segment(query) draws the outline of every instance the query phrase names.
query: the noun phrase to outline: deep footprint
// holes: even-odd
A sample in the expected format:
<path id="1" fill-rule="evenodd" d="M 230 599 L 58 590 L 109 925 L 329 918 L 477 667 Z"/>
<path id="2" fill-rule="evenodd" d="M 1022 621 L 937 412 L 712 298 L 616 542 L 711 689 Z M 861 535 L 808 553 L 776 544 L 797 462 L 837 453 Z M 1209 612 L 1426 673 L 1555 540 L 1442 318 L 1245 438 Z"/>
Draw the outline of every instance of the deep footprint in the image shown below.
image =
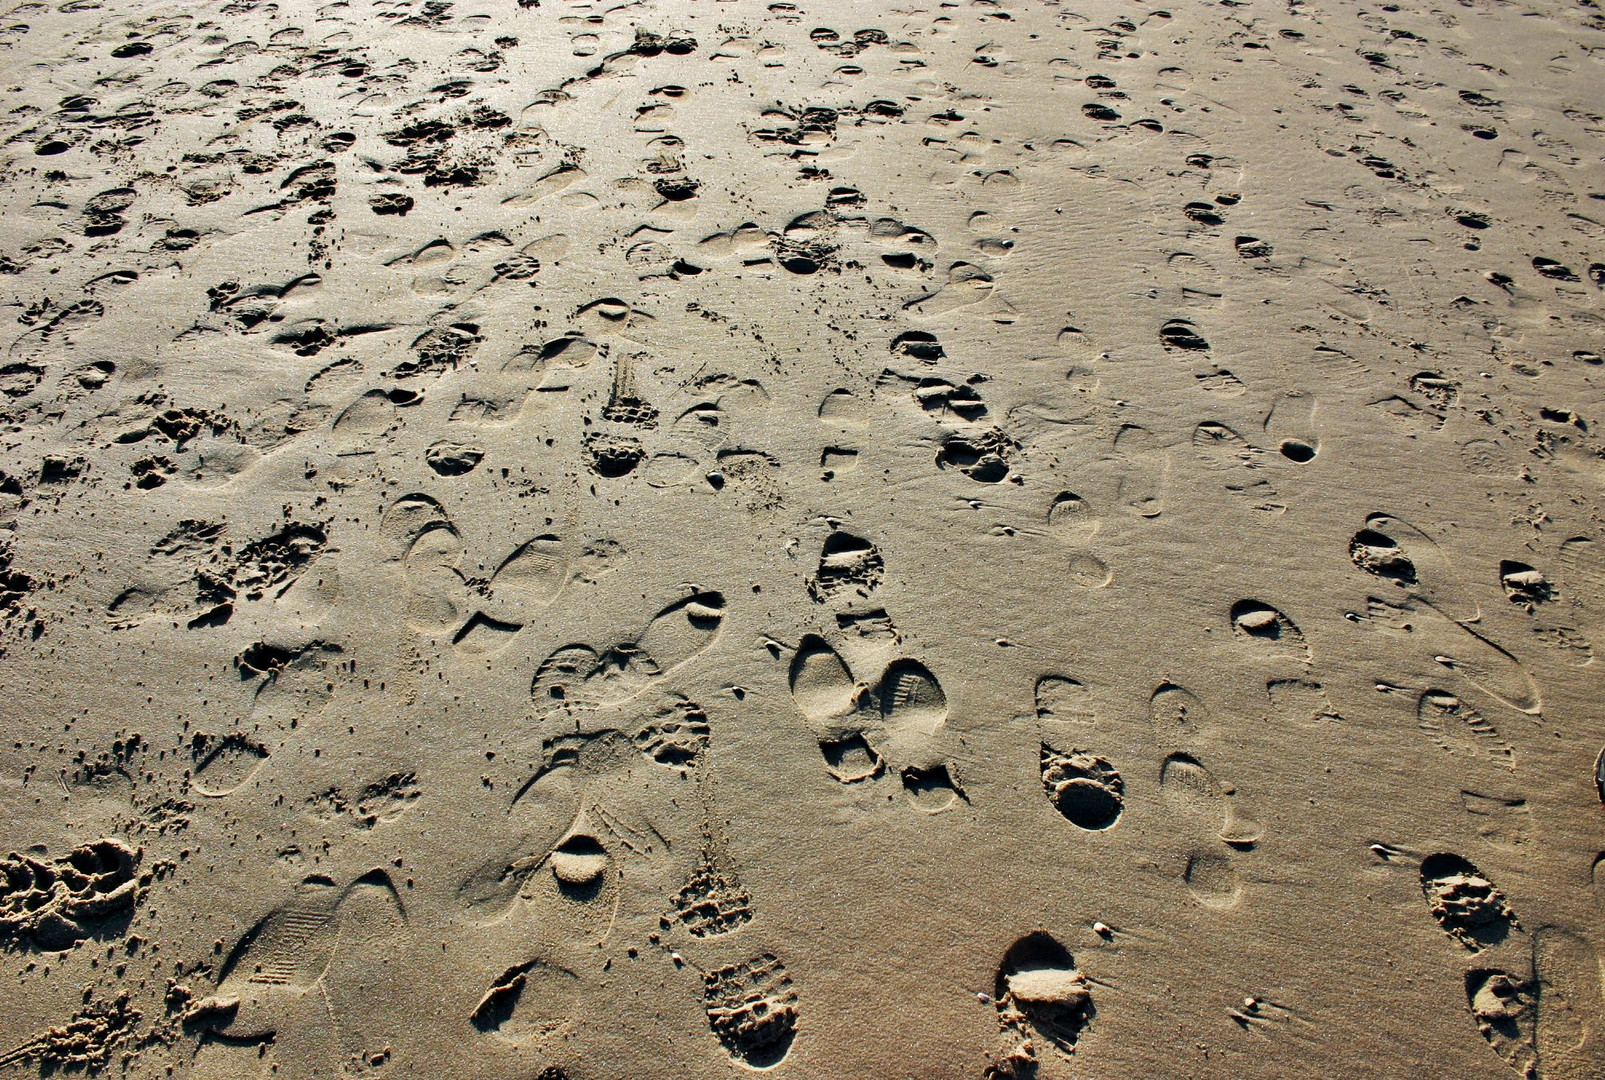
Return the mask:
<path id="1" fill-rule="evenodd" d="M 704 1004 L 711 1029 L 733 1059 L 754 1068 L 769 1069 L 784 1060 L 793 1044 L 798 1018 L 798 995 L 783 963 L 772 953 L 764 953 L 750 959 L 708 971 L 704 976 Z"/>
<path id="2" fill-rule="evenodd" d="M 1501 892 L 1469 861 L 1455 854 L 1439 853 L 1424 858 L 1420 870 L 1421 887 L 1431 913 L 1444 931 L 1468 949 L 1475 952 L 1503 941 L 1518 924 L 1514 912 Z"/>

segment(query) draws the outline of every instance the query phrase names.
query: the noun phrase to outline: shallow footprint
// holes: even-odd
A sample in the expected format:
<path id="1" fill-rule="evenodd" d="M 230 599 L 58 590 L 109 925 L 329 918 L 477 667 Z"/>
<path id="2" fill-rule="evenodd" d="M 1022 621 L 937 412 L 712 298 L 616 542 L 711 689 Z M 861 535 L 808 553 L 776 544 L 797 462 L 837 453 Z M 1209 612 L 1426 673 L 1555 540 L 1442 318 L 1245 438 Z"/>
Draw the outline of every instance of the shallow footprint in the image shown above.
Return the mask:
<path id="1" fill-rule="evenodd" d="M 845 662 L 822 638 L 809 633 L 799 644 L 790 666 L 789 683 L 794 702 L 805 717 L 811 720 L 822 720 L 844 715 L 854 708 L 855 684 Z"/>
<path id="2" fill-rule="evenodd" d="M 1211 726 L 1208 712 L 1201 699 L 1191 691 L 1174 683 L 1166 682 L 1157 687 L 1150 699 L 1150 711 L 1155 728 L 1160 735 L 1168 739 L 1194 739 Z"/>
<path id="3" fill-rule="evenodd" d="M 1450 753 L 1476 757 L 1486 756 L 1507 769 L 1515 768 L 1514 752 L 1511 746 L 1502 740 L 1497 729 L 1478 712 L 1455 695 L 1440 690 L 1430 689 L 1422 694 L 1417 707 L 1418 727 L 1441 748 Z"/>
<path id="4" fill-rule="evenodd" d="M 1228 856 L 1224 852 L 1199 849 L 1188 853 L 1183 869 L 1182 878 L 1190 894 L 1203 906 L 1216 909 L 1226 909 L 1235 905 L 1241 894 L 1240 882 Z"/>
<path id="5" fill-rule="evenodd" d="M 492 577 L 491 588 L 500 593 L 504 591 L 530 599 L 541 607 L 550 604 L 568 581 L 569 569 L 564 543 L 558 536 L 547 534 L 534 538 L 522 545 L 503 562 Z"/>
<path id="6" fill-rule="evenodd" d="M 1605 1074 L 1605 999 L 1602 995 L 1601 967 L 1594 949 L 1582 936 L 1563 929 L 1546 925 L 1534 934 L 1534 967 L 1537 985 L 1537 1010 L 1535 1044 L 1544 1080 L 1595 1080 Z"/>
<path id="7" fill-rule="evenodd" d="M 1037 719 L 1042 721 L 1092 726 L 1097 722 L 1090 692 L 1082 682 L 1068 675 L 1045 675 L 1038 679 L 1034 688 L 1034 702 Z"/>
<path id="8" fill-rule="evenodd" d="M 1140 517 L 1157 518 L 1162 514 L 1169 471 L 1169 457 L 1150 431 L 1137 425 L 1124 425 L 1114 439 L 1115 458 L 1119 466 L 1116 500 L 1126 509 Z"/>
<path id="9" fill-rule="evenodd" d="M 654 616 L 637 640 L 639 646 L 665 674 L 681 666 L 711 646 L 722 628 L 725 602 L 722 593 L 711 591 L 700 591 L 670 605 Z"/>
<path id="10" fill-rule="evenodd" d="M 881 713 L 892 741 L 898 743 L 936 735 L 945 724 L 949 711 L 946 696 L 935 676 L 922 664 L 912 659 L 900 659 L 888 666 L 880 681 L 878 692 Z"/>
<path id="11" fill-rule="evenodd" d="M 1193 756 L 1183 753 L 1172 753 L 1161 765 L 1160 782 L 1162 793 L 1179 815 L 1196 822 L 1201 831 L 1213 831 L 1223 842 L 1238 847 L 1248 847 L 1257 842 L 1262 834 L 1260 826 L 1241 810 L 1239 792 L 1235 787 L 1220 781 Z"/>

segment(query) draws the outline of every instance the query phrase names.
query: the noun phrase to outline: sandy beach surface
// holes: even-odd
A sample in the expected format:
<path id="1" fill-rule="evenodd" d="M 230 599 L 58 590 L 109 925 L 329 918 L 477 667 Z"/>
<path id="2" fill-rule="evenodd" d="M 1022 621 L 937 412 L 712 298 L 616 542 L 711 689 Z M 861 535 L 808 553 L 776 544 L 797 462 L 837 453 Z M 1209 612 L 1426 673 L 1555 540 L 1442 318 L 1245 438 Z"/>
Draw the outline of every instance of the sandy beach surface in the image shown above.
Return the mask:
<path id="1" fill-rule="evenodd" d="M 1437 1077 L 1605 1078 L 1605 709 L 1596 647 L 1605 647 L 1605 14 L 1590 0 L 861 3 L 518 0 L 48 0 L 0 13 L 0 1076 L 582 1080 Z"/>

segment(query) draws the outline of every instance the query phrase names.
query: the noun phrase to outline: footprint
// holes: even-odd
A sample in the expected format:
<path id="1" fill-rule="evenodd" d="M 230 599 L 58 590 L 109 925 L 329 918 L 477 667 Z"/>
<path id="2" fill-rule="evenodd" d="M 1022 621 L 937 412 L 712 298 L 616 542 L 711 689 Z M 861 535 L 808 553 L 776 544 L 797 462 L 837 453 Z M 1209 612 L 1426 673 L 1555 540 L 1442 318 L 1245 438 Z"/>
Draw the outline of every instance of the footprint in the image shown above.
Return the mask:
<path id="1" fill-rule="evenodd" d="M 1527 801 L 1523 798 L 1499 794 L 1486 794 L 1463 789 L 1460 794 L 1465 811 L 1482 822 L 1477 828 L 1478 836 L 1494 844 L 1510 848 L 1519 848 L 1529 842 L 1531 834 L 1531 815 Z"/>
<path id="2" fill-rule="evenodd" d="M 543 534 L 524 543 L 503 561 L 492 576 L 491 587 L 497 594 L 508 593 L 520 598 L 527 598 L 543 608 L 551 603 L 569 579 L 568 559 L 563 541 L 557 535 Z"/>
<path id="3" fill-rule="evenodd" d="M 1188 852 L 1182 871 L 1183 882 L 1194 899 L 1205 907 L 1222 910 L 1234 907 L 1240 898 L 1242 890 L 1238 876 L 1226 854 L 1218 851 L 1201 849 Z"/>
<path id="4" fill-rule="evenodd" d="M 1047 521 L 1049 530 L 1062 539 L 1069 542 L 1084 542 L 1091 539 L 1099 530 L 1100 523 L 1088 502 L 1076 494 L 1066 491 L 1055 496 L 1048 510 Z"/>
<path id="5" fill-rule="evenodd" d="M 208 1020 L 203 1026 L 232 1041 L 334 1047 L 344 1029 L 369 1039 L 382 1030 L 384 996 L 373 983 L 395 951 L 397 937 L 407 918 L 393 883 L 383 870 L 373 870 L 340 889 L 330 878 L 317 874 L 302 881 L 292 902 L 264 917 L 236 943 L 220 968 L 215 994 L 191 1009 Z M 374 1013 L 366 1025 L 362 1012 Z"/>
<path id="6" fill-rule="evenodd" d="M 1150 699 L 1150 712 L 1156 729 L 1161 736 L 1171 740 L 1189 741 L 1199 736 L 1209 725 L 1209 713 L 1201 700 L 1190 690 L 1167 681 L 1156 688 Z"/>
<path id="7" fill-rule="evenodd" d="M 790 688 L 794 701 L 807 719 L 817 722 L 846 715 L 855 708 L 856 687 L 847 667 L 838 654 L 820 637 L 810 634 L 802 639 L 793 658 L 789 675 Z"/>
<path id="8" fill-rule="evenodd" d="M 1034 690 L 1035 713 L 1039 721 L 1092 726 L 1096 721 L 1090 690 L 1076 678 L 1064 675 L 1045 675 L 1037 680 Z"/>
<path id="9" fill-rule="evenodd" d="M 0 859 L 0 882 L 4 883 L 0 906 L 0 942 L 10 948 L 34 949 L 49 952 L 66 951 L 89 937 L 111 939 L 122 936 L 148 886 L 148 878 L 142 884 L 139 871 L 144 849 L 132 849 L 116 839 L 106 838 L 75 846 L 69 853 L 51 860 L 15 852 Z"/>
<path id="10" fill-rule="evenodd" d="M 1272 717 L 1279 720 L 1288 720 L 1304 724 L 1316 724 L 1344 719 L 1334 709 L 1322 684 L 1311 679 L 1293 678 L 1268 680 L 1266 687 Z"/>
<path id="11" fill-rule="evenodd" d="M 1394 515 L 1375 513 L 1367 517 L 1364 526 L 1350 541 L 1350 558 L 1360 569 L 1400 587 L 1434 607 L 1446 617 L 1457 622 L 1476 618 L 1479 613 L 1440 546 L 1418 527 Z"/>
<path id="12" fill-rule="evenodd" d="M 1015 1042 L 1003 1059 L 1008 1072 L 996 1067 L 990 1071 L 993 1076 L 1035 1076 L 1039 1065 L 1038 1048 L 1051 1048 L 1067 1058 L 1096 1015 L 1091 984 L 1076 967 L 1072 955 L 1056 938 L 1044 931 L 1036 931 L 1015 941 L 1005 953 L 996 975 L 992 996 L 1001 1027 Z"/>
<path id="13" fill-rule="evenodd" d="M 1262 643 L 1262 652 L 1266 655 L 1293 659 L 1305 664 L 1310 663 L 1312 658 L 1309 647 L 1298 627 L 1282 612 L 1258 600 L 1246 599 L 1233 604 L 1230 613 L 1234 635 L 1242 639 Z"/>
<path id="14" fill-rule="evenodd" d="M 268 725 L 288 732 L 317 717 L 339 688 L 341 674 L 348 673 L 341 646 L 319 639 L 298 647 L 257 651 L 249 649 L 242 653 L 241 676 L 258 678 L 249 715 L 250 727 L 255 730 Z"/>
<path id="15" fill-rule="evenodd" d="M 845 595 L 867 596 L 880 582 L 884 574 L 884 561 L 877 547 L 870 541 L 843 531 L 834 531 L 824 541 L 816 574 L 808 582 L 809 593 L 816 602 L 828 602 Z"/>
<path id="16" fill-rule="evenodd" d="M 1435 661 L 1501 702 L 1522 713 L 1537 714 L 1543 709 L 1540 690 L 1525 666 L 1511 654 L 1466 626 L 1451 620 L 1431 605 L 1420 601 L 1410 601 L 1398 606 L 1370 596 L 1366 617 L 1351 613 L 1346 618 L 1376 627 L 1392 634 L 1417 638 L 1431 653 Z"/>
<path id="17" fill-rule="evenodd" d="M 405 619 L 414 629 L 427 633 L 443 633 L 456 627 L 461 620 L 467 599 L 466 585 L 457 565 L 465 555 L 462 541 L 455 529 L 447 524 L 429 528 L 418 536 L 403 557 L 403 567 L 408 587 Z"/>
<path id="18" fill-rule="evenodd" d="M 1157 518 L 1163 513 L 1165 490 L 1169 472 L 1169 457 L 1150 431 L 1139 426 L 1127 424 L 1121 427 L 1114 440 L 1114 452 L 1118 470 L 1116 498 L 1123 508 L 1143 518 Z"/>
<path id="19" fill-rule="evenodd" d="M 1536 1031 L 1538 1012 L 1538 988 L 1532 980 L 1512 976 L 1502 971 L 1487 969 L 1472 969 L 1465 974 L 1465 987 L 1469 1008 L 1479 1032 L 1502 1060 L 1520 1076 L 1532 1080 L 1539 1076 Z"/>
<path id="20" fill-rule="evenodd" d="M 921 742 L 936 734 L 945 724 L 949 711 L 946 696 L 936 678 L 923 664 L 911 659 L 899 659 L 888 666 L 880 681 L 877 693 L 881 714 L 894 747 Z"/>
<path id="21" fill-rule="evenodd" d="M 1554 597 L 1553 587 L 1542 572 L 1527 564 L 1511 560 L 1501 560 L 1498 570 L 1500 584 L 1507 597 L 1512 603 L 1524 608 L 1530 615 L 1538 605 L 1551 601 Z"/>
<path id="22" fill-rule="evenodd" d="M 1605 998 L 1602 994 L 1601 964 L 1593 948 L 1583 936 L 1558 927 L 1544 926 L 1535 931 L 1533 942 L 1533 967 L 1536 974 L 1535 1003 L 1536 1018 L 1534 1037 L 1540 1076 L 1547 1080 L 1593 1080 L 1605 1074 Z"/>
<path id="23" fill-rule="evenodd" d="M 664 675 L 673 672 L 710 647 L 718 637 L 723 624 L 725 600 L 721 592 L 699 591 L 665 608 L 656 615 L 637 638 L 637 642 L 656 663 Z"/>
<path id="24" fill-rule="evenodd" d="M 1059 813 L 1077 827 L 1089 831 L 1098 831 L 1110 828 L 1117 822 L 1124 805 L 1124 783 L 1118 772 L 1107 759 L 1081 750 L 1059 751 L 1044 741 L 1040 746 L 1041 780 L 1049 801 Z"/>
<path id="25" fill-rule="evenodd" d="M 756 1069 L 767 1069 L 782 1063 L 792 1047 L 799 1017 L 797 992 L 783 963 L 773 953 L 765 952 L 746 960 L 710 970 L 703 975 L 703 1003 L 712 1032 L 734 1060 Z"/>
<path id="26" fill-rule="evenodd" d="M 476 1004 L 468 1019 L 480 1033 L 493 1033 L 515 1046 L 533 1046 L 554 1039 L 575 1024 L 579 1012 L 581 980 L 574 970 L 551 961 L 535 959 L 509 968 L 500 975 Z"/>
<path id="27" fill-rule="evenodd" d="M 1193 448 L 1207 468 L 1232 474 L 1226 481 L 1226 488 L 1234 494 L 1248 499 L 1255 510 L 1277 514 L 1284 513 L 1288 509 L 1268 480 L 1251 474 L 1265 466 L 1265 451 L 1251 444 L 1233 429 L 1223 424 L 1207 421 L 1196 425 L 1192 439 Z"/>
<path id="28" fill-rule="evenodd" d="M 1250 848 L 1261 838 L 1261 827 L 1243 811 L 1239 789 L 1220 781 L 1193 756 L 1183 753 L 1173 753 L 1163 761 L 1160 773 L 1161 793 L 1177 815 L 1194 826 L 1197 833 L 1212 833 L 1225 843 L 1240 848 Z"/>
<path id="29" fill-rule="evenodd" d="M 269 754 L 268 749 L 240 732 L 233 732 L 222 737 L 198 733 L 191 739 L 191 751 L 196 760 L 191 786 L 196 792 L 209 798 L 217 798 L 230 794 L 244 785 L 253 777 Z"/>
<path id="30" fill-rule="evenodd" d="M 662 918 L 661 927 L 666 931 L 677 924 L 696 938 L 718 937 L 735 931 L 753 920 L 752 897 L 740 880 L 735 867 L 721 845 L 705 834 L 701 858 L 685 883 L 674 897 L 670 914 Z"/>
<path id="31" fill-rule="evenodd" d="M 1417 710 L 1418 726 L 1441 748 L 1450 753 L 1474 757 L 1486 756 L 1505 768 L 1514 770 L 1515 762 L 1513 748 L 1501 739 L 1498 730 L 1478 712 L 1454 695 L 1440 690 L 1429 689 L 1420 696 Z"/>
<path id="32" fill-rule="evenodd" d="M 1437 853 L 1423 860 L 1420 869 L 1421 887 L 1432 914 L 1444 931 L 1468 949 L 1476 952 L 1503 941 L 1518 924 L 1515 914 L 1501 892 L 1468 860 L 1452 853 Z"/>
<path id="33" fill-rule="evenodd" d="M 1282 456 L 1293 463 L 1302 465 L 1312 462 L 1319 452 L 1320 442 L 1314 434 L 1314 417 L 1317 406 L 1315 397 L 1306 391 L 1288 391 L 1277 397 L 1265 422 L 1265 431 L 1277 444 L 1277 448 Z"/>
<path id="34" fill-rule="evenodd" d="M 540 663 L 532 680 L 531 693 L 538 709 L 557 710 L 592 709 L 621 704 L 634 698 L 709 648 L 718 637 L 723 624 L 724 598 L 719 592 L 697 592 L 664 608 L 650 620 L 635 641 L 619 643 L 600 652 L 587 644 L 573 643 L 557 649 Z"/>

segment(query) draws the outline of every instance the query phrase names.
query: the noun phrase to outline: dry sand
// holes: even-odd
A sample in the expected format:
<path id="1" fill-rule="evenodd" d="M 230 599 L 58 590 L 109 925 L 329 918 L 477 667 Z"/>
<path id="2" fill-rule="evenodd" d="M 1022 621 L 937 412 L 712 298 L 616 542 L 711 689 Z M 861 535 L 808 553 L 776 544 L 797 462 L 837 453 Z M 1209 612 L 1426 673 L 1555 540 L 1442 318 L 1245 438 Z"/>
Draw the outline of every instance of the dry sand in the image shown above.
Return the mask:
<path id="1" fill-rule="evenodd" d="M 1605 825 L 1596 760 L 1605 737 L 1594 642 L 1604 645 L 1605 20 L 1589 0 L 1146 3 L 582 3 L 560 0 L 48 1 L 0 15 L 4 84 L 0 605 L 0 1075 L 448 1078 L 893 1078 L 1605 1076 Z"/>

